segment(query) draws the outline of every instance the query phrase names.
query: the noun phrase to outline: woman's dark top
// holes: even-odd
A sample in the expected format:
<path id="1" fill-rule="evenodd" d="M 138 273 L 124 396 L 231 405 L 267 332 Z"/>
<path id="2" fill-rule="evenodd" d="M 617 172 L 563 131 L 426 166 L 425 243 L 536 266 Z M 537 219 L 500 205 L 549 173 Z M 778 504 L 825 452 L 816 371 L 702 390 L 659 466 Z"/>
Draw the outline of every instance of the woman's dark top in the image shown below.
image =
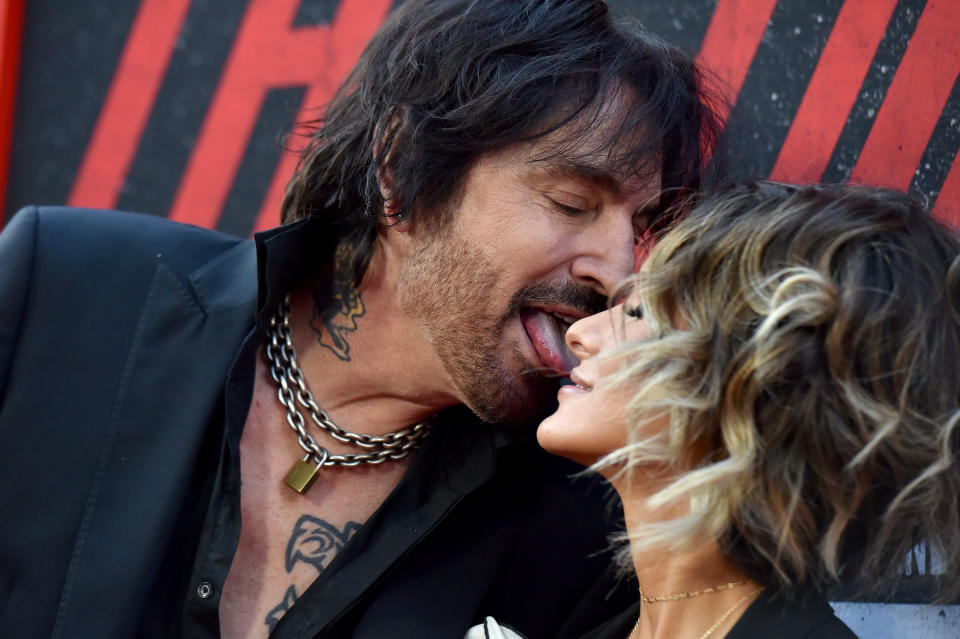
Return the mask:
<path id="1" fill-rule="evenodd" d="M 858 639 L 856 635 L 839 619 L 835 616 L 832 609 L 824 599 L 812 596 L 803 601 L 789 600 L 782 596 L 777 597 L 772 593 L 764 593 L 750 605 L 731 630 L 726 634 L 725 639 L 754 639 L 774 637 L 781 639 Z M 625 639 L 633 629 L 639 613 L 639 602 L 628 610 L 584 635 L 582 639 Z"/>

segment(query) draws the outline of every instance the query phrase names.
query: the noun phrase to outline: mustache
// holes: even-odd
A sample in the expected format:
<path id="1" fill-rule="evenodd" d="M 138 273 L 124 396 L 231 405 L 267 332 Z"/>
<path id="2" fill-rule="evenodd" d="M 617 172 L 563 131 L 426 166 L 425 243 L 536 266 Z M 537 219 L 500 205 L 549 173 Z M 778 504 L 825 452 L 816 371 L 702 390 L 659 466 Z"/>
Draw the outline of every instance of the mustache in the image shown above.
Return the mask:
<path id="1" fill-rule="evenodd" d="M 536 282 L 517 291 L 513 296 L 504 315 L 504 320 L 517 314 L 522 307 L 537 305 L 556 305 L 569 307 L 590 315 L 604 311 L 607 307 L 607 297 L 597 292 L 588 286 L 571 281 L 567 280 L 559 282 Z"/>

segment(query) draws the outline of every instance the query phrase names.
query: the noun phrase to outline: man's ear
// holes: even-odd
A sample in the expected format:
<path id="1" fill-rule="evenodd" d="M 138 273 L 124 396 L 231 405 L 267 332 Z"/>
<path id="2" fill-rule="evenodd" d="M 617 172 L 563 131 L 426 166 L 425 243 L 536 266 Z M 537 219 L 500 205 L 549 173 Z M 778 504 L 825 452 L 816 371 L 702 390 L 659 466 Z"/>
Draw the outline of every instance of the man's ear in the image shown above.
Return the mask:
<path id="1" fill-rule="evenodd" d="M 413 226 L 411 217 L 408 211 L 397 198 L 390 196 L 384 198 L 383 215 L 380 225 L 381 231 L 389 230 L 393 230 L 405 233 L 409 233 Z"/>
<path id="2" fill-rule="evenodd" d="M 383 209 L 383 219 L 380 226 L 390 228 L 394 228 L 398 230 L 408 230 L 404 227 L 409 226 L 409 220 L 406 211 L 396 199 L 391 198 L 384 200 Z"/>
<path id="3" fill-rule="evenodd" d="M 397 141 L 400 136 L 404 110 L 398 107 L 386 118 L 383 125 L 378 127 L 378 132 L 374 145 L 374 160 L 376 164 L 376 176 L 378 188 L 383 202 L 383 220 L 380 226 L 394 229 L 403 232 L 409 232 L 411 225 L 411 219 L 408 211 L 396 190 L 392 165 L 392 159 L 394 155 Z"/>
<path id="4" fill-rule="evenodd" d="M 393 229 L 402 232 L 409 232 L 412 227 L 412 222 L 408 212 L 395 197 L 384 198 L 384 207 L 383 220 L 381 227 Z"/>

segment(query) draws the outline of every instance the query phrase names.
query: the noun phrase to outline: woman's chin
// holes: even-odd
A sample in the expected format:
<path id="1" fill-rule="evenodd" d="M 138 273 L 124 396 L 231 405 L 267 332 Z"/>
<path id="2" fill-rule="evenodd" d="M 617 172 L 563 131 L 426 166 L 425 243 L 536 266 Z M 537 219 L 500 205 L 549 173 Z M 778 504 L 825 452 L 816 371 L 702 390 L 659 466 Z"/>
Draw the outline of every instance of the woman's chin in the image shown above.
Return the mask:
<path id="1" fill-rule="evenodd" d="M 554 454 L 560 454 L 554 451 L 556 443 L 556 435 L 555 431 L 557 427 L 558 415 L 556 411 L 541 421 L 537 429 L 536 434 L 537 440 L 540 446 L 545 450 Z"/>
<path id="2" fill-rule="evenodd" d="M 594 463 L 600 456 L 595 452 L 584 447 L 581 439 L 584 433 L 576 431 L 572 432 L 555 419 L 556 413 L 543 421 L 537 429 L 537 439 L 540 446 L 551 454 L 568 459 L 586 467 Z"/>

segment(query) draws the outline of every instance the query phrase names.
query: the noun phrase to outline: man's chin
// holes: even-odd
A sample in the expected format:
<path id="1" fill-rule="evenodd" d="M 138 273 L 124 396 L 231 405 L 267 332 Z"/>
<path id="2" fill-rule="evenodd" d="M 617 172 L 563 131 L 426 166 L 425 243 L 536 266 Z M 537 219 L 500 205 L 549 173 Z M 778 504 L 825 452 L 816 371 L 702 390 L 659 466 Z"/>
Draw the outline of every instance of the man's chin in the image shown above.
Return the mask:
<path id="1" fill-rule="evenodd" d="M 468 407 L 479 417 L 487 423 L 509 425 L 536 425 L 556 410 L 557 404 L 557 382 L 544 378 L 538 378 L 536 382 L 501 390 L 496 397 L 485 398 L 477 397 L 467 402 Z"/>

